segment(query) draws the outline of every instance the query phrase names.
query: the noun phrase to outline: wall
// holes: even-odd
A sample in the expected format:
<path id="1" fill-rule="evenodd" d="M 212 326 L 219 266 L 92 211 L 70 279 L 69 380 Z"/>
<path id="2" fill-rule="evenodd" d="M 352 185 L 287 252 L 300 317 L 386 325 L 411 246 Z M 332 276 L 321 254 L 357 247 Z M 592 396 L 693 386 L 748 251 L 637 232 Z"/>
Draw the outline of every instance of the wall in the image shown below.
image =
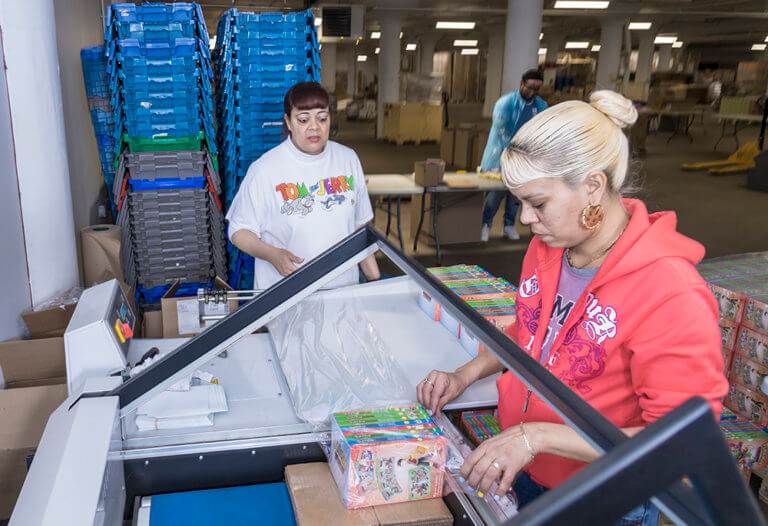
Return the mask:
<path id="1" fill-rule="evenodd" d="M 98 149 L 87 103 L 79 51 L 83 48 L 103 44 L 103 26 L 101 2 L 97 0 L 54 0 L 59 67 L 69 169 L 75 230 L 93 224 L 106 222 L 106 217 L 99 217 L 99 208 L 102 204 L 102 214 L 108 209 L 105 185 L 101 168 Z M 80 255 L 78 234 L 78 260 Z"/>
<path id="2" fill-rule="evenodd" d="M 24 325 L 19 315 L 31 309 L 31 297 L 21 218 L 19 189 L 13 144 L 12 127 L 3 53 L 0 52 L 0 186 L 3 190 L 0 194 L 0 248 L 0 266 L 3 270 L 0 274 L 0 286 L 3 296 L 0 302 L 0 342 L 20 338 L 24 332 Z M 3 49 L 2 34 L 0 30 L 0 51 Z"/>

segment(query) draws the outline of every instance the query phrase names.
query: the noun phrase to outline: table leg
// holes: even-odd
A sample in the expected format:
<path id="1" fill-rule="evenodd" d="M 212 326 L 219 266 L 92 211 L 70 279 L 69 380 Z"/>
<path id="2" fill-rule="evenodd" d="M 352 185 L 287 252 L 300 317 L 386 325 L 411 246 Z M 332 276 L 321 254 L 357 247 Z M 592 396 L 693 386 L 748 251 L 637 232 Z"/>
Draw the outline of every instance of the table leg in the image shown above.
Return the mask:
<path id="1" fill-rule="evenodd" d="M 734 121 L 734 130 L 733 137 L 736 145 L 736 149 L 740 148 L 739 147 L 738 132 L 738 121 Z"/>
<path id="2" fill-rule="evenodd" d="M 435 243 L 436 248 L 437 264 L 439 267 L 441 264 L 441 254 L 439 241 L 438 226 L 438 197 L 439 193 L 435 192 L 433 196 L 433 232 Z"/>
<path id="3" fill-rule="evenodd" d="M 417 249 L 418 240 L 423 223 L 425 214 L 425 204 L 427 192 L 425 188 L 422 194 L 421 206 L 420 217 L 417 229 L 414 235 L 414 242 L 413 247 L 414 253 Z"/>
<path id="4" fill-rule="evenodd" d="M 391 196 L 387 195 L 386 197 L 387 201 L 387 217 L 386 236 L 388 237 L 390 232 L 391 218 Z"/>
<path id="5" fill-rule="evenodd" d="M 404 242 L 402 234 L 401 223 L 401 197 L 399 194 L 397 197 L 397 221 L 398 237 L 400 245 L 401 251 L 403 252 L 405 251 L 404 246 Z"/>
<path id="6" fill-rule="evenodd" d="M 690 133 L 690 129 L 692 125 L 695 121 L 695 114 L 692 114 L 685 117 L 686 121 L 685 131 L 684 135 L 688 136 L 690 144 L 691 142 L 691 144 L 695 141 Z"/>
<path id="7" fill-rule="evenodd" d="M 714 146 L 714 150 L 716 151 L 720 141 L 724 138 L 726 126 L 727 124 L 725 120 L 722 121 L 721 133 L 720 137 L 719 137 Z"/>

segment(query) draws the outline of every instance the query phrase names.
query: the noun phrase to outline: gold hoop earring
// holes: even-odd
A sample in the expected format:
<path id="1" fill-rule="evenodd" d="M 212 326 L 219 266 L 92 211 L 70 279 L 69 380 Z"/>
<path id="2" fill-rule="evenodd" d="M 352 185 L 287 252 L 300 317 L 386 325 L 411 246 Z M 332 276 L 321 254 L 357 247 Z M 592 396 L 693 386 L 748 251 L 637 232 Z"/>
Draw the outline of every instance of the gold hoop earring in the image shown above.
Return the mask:
<path id="1" fill-rule="evenodd" d="M 582 209 L 580 221 L 582 227 L 588 230 L 593 231 L 599 228 L 605 217 L 604 208 L 599 204 L 594 205 L 589 205 Z"/>

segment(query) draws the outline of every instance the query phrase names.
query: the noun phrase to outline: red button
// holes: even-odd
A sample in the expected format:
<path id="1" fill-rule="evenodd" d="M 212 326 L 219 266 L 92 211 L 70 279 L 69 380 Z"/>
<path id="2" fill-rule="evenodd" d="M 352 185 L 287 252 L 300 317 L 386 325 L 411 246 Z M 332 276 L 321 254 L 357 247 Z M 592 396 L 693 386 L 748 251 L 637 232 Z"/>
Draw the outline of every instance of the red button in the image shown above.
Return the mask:
<path id="1" fill-rule="evenodd" d="M 124 322 L 121 326 L 121 331 L 126 339 L 133 337 L 133 333 L 131 328 L 129 324 Z"/>

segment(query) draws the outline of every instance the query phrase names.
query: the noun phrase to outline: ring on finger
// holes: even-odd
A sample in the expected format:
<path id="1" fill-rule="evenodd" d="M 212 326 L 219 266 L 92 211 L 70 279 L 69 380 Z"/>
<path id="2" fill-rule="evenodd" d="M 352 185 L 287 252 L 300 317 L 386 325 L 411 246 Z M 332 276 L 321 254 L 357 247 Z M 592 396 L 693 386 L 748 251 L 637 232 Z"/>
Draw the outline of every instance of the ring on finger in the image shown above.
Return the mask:
<path id="1" fill-rule="evenodd" d="M 424 383 L 428 383 L 430 385 L 434 386 L 433 382 L 431 381 L 427 378 L 426 377 L 423 381 Z"/>
<path id="2" fill-rule="evenodd" d="M 491 465 L 495 468 L 500 472 L 504 471 L 503 470 L 499 464 L 496 460 L 494 460 Z"/>

